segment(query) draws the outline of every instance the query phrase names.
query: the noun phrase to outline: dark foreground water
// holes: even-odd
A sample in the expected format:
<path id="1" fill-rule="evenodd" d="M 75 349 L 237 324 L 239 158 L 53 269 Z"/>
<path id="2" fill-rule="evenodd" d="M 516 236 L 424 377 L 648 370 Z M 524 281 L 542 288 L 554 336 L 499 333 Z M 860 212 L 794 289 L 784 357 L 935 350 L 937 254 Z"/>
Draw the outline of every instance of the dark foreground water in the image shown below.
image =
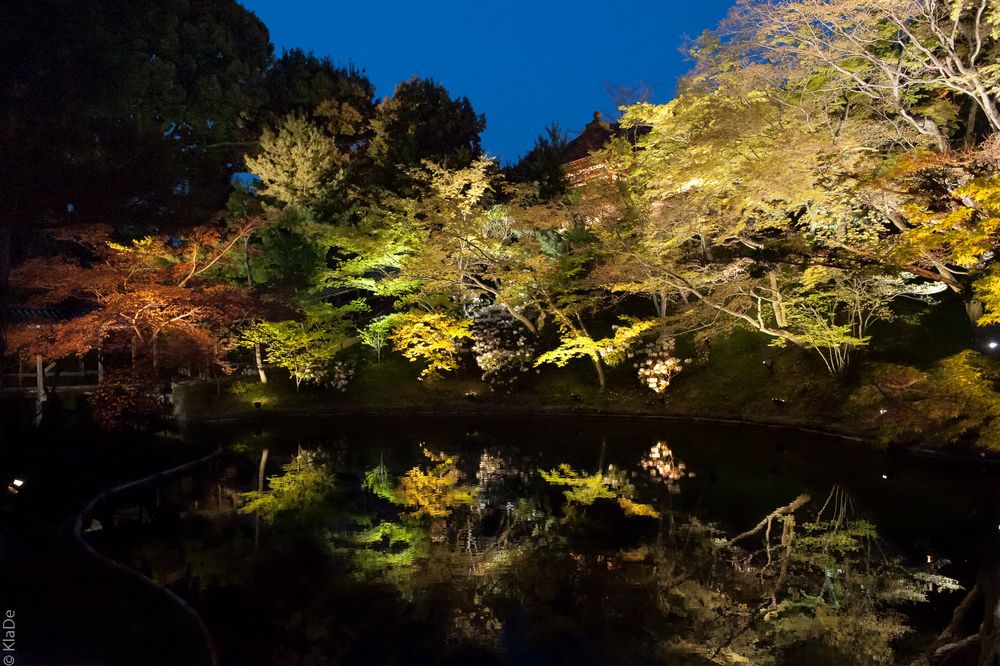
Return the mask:
<path id="1" fill-rule="evenodd" d="M 194 472 L 107 501 L 93 515 L 102 528 L 88 535 L 94 546 L 171 588 L 200 611 L 214 638 L 221 663 L 233 665 L 420 664 L 848 664 L 895 663 L 918 653 L 943 626 L 965 592 L 950 588 L 973 585 L 988 536 L 999 529 L 993 507 L 998 485 L 994 467 L 883 454 L 857 444 L 786 432 L 663 421 L 576 418 L 481 420 L 370 417 L 257 424 L 201 431 L 188 436 L 225 447 L 225 454 Z M 264 449 L 274 494 L 258 514 L 243 511 Z M 732 543 L 728 541 L 794 501 L 795 512 L 779 512 L 759 530 Z"/>

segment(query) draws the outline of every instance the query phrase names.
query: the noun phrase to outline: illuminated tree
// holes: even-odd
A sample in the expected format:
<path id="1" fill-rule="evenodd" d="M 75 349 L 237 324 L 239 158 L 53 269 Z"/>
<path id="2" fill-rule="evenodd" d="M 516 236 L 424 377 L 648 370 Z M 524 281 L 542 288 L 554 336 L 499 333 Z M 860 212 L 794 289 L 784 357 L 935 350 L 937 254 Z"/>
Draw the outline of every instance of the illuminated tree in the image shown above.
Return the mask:
<path id="1" fill-rule="evenodd" d="M 884 442 L 919 440 L 924 445 L 945 446 L 967 439 L 974 440 L 980 447 L 1000 451 L 1000 397 L 994 389 L 995 374 L 981 356 L 968 350 L 945 358 L 927 371 L 896 364 L 878 363 L 868 369 L 863 385 L 851 395 L 851 403 L 860 408 L 859 414 L 879 435 Z"/>
<path id="2" fill-rule="evenodd" d="M 755 2 L 742 4 L 734 10 L 726 27 L 741 35 L 746 59 L 761 56 L 793 64 L 813 76 L 798 83 L 807 95 L 810 89 L 821 89 L 826 95 L 848 97 L 858 105 L 871 105 L 875 112 L 915 130 L 941 148 L 948 147 L 948 125 L 953 123 L 959 106 L 948 98 L 967 101 L 980 111 L 993 131 L 1000 129 L 1000 117 L 991 63 L 997 52 L 996 29 L 997 9 L 989 2 L 949 2 L 942 0 L 908 2 L 901 0 L 785 0 L 777 3 Z"/>
<path id="3" fill-rule="evenodd" d="M 442 372 L 451 371 L 458 369 L 459 342 L 472 337 L 471 321 L 456 319 L 444 314 L 432 313 L 408 313 L 403 315 L 399 323 L 390 335 L 395 348 L 411 361 L 421 361 L 426 365 L 419 375 L 421 379 L 431 379 L 438 378 Z"/>
<path id="4" fill-rule="evenodd" d="M 403 316 L 397 313 L 377 317 L 362 328 L 357 329 L 361 343 L 375 350 L 377 363 L 381 363 L 382 352 L 389 343 L 391 334 L 393 329 L 400 321 Z"/>
<path id="5" fill-rule="evenodd" d="M 577 470 L 566 464 L 562 464 L 550 471 L 538 470 L 539 475 L 550 485 L 567 487 L 563 494 L 567 502 L 567 519 L 573 519 L 576 506 L 587 507 L 602 499 L 615 500 L 626 515 L 659 518 L 660 514 L 653 506 L 633 501 L 637 490 L 622 471 L 610 465 L 606 471 L 590 474 Z"/>
<path id="6" fill-rule="evenodd" d="M 277 130 L 265 129 L 260 141 L 260 155 L 246 158 L 247 168 L 261 180 L 260 195 L 282 206 L 305 207 L 315 206 L 329 198 L 338 186 L 343 176 L 343 168 L 346 157 L 339 153 L 331 140 L 319 128 L 303 117 L 293 114 L 284 118 Z"/>
<path id="7" fill-rule="evenodd" d="M 335 383 L 340 390 L 350 377 L 345 375 L 346 368 L 336 365 L 336 357 L 349 346 L 354 329 L 351 316 L 368 310 L 363 301 L 355 301 L 345 306 L 334 307 L 324 303 L 303 305 L 300 310 L 301 319 L 295 320 L 258 322 L 247 328 L 242 339 L 245 346 L 263 345 L 266 349 L 267 358 L 271 363 L 288 371 L 299 391 L 303 383 L 326 384 Z"/>
<path id="8" fill-rule="evenodd" d="M 637 363 L 637 372 L 640 382 L 656 394 L 661 395 L 667 390 L 674 376 L 680 373 L 684 367 L 684 362 L 673 356 L 675 345 L 675 338 L 663 338 L 643 347 L 643 360 Z"/>
<path id="9" fill-rule="evenodd" d="M 992 310 L 997 301 L 992 289 L 995 270 L 994 257 L 1000 225 L 1000 206 L 997 202 L 1000 183 L 993 174 L 999 163 L 996 146 L 991 142 L 975 150 L 940 155 L 917 152 L 905 156 L 886 183 L 872 188 L 867 197 L 887 216 L 894 234 L 887 235 L 885 242 L 873 249 L 883 261 L 932 279 L 962 296 L 971 322 L 985 324 L 992 321 L 989 316 L 983 321 L 984 307 Z"/>
<path id="10" fill-rule="evenodd" d="M 44 329 L 27 329 L 15 335 L 18 342 L 10 351 L 43 354 L 55 359 L 108 345 L 124 344 L 130 351 L 134 368 L 142 354 L 148 354 L 154 373 L 161 368 L 164 353 L 170 351 L 227 368 L 223 355 L 233 338 L 233 327 L 251 316 L 256 306 L 241 290 L 209 280 L 211 273 L 246 235 L 258 228 L 260 220 L 246 220 L 234 228 L 200 228 L 191 231 L 185 238 L 169 239 L 144 238 L 126 245 L 109 241 L 106 227 L 81 227 L 67 233 L 65 239 L 79 246 L 87 259 L 86 263 L 74 258 L 30 260 L 19 266 L 14 275 L 15 284 L 31 294 L 31 302 L 42 304 L 76 303 L 83 313 Z"/>
<path id="11" fill-rule="evenodd" d="M 578 324 L 572 328 L 566 329 L 557 348 L 543 353 L 535 362 L 535 366 L 550 363 L 562 368 L 572 360 L 578 358 L 589 358 L 595 369 L 601 390 L 605 389 L 606 381 L 603 365 L 617 365 L 625 359 L 629 350 L 636 344 L 643 333 L 658 324 L 655 320 L 636 320 L 624 319 L 624 325 L 616 326 L 612 337 L 597 339 L 592 337 Z"/>
<path id="12" fill-rule="evenodd" d="M 403 239 L 397 261 L 399 273 L 395 284 L 406 284 L 412 293 L 406 299 L 428 307 L 437 307 L 446 302 L 457 304 L 462 317 L 472 316 L 472 310 L 487 302 L 503 308 L 532 334 L 537 333 L 537 326 L 531 317 L 538 312 L 537 295 L 533 287 L 533 260 L 538 247 L 533 236 L 536 230 L 529 220 L 522 219 L 522 209 L 496 203 L 507 187 L 496 173 L 496 164 L 489 160 L 477 160 L 465 169 L 446 169 L 426 162 L 421 170 L 413 172 L 415 181 L 425 189 L 419 200 L 407 201 L 408 216 L 398 222 L 395 238 Z"/>

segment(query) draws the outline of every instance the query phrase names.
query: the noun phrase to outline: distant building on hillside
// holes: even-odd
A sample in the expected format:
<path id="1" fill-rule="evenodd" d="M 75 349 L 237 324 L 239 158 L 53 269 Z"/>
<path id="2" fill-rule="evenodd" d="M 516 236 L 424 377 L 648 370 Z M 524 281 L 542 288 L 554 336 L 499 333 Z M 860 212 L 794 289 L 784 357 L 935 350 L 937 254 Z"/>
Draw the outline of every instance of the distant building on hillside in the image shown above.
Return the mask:
<path id="1" fill-rule="evenodd" d="M 634 144 L 637 136 L 643 134 L 642 130 L 625 130 L 617 123 L 610 123 L 602 119 L 602 115 L 599 111 L 593 113 L 593 119 L 576 138 L 569 142 L 564 150 L 562 167 L 568 183 L 572 187 L 577 187 L 597 177 L 603 165 L 595 160 L 591 153 L 604 147 L 610 139 L 617 137 L 626 137 Z"/>

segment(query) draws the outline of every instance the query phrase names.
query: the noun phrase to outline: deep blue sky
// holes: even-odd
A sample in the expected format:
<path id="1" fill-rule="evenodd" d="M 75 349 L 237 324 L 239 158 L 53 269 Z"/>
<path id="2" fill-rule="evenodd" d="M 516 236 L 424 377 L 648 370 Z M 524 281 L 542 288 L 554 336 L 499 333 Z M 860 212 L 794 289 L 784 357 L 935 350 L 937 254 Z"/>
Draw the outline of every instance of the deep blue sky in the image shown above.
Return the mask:
<path id="1" fill-rule="evenodd" d="M 604 88 L 604 82 L 631 86 L 643 82 L 653 89 L 652 101 L 667 101 L 673 96 L 678 78 L 691 66 L 678 50 L 686 39 L 715 26 L 730 6 L 732 0 L 636 0 L 617 10 L 614 4 L 589 0 L 504 0 L 241 0 L 243 5 L 257 14 L 267 26 L 277 51 L 295 47 L 330 57 L 337 64 L 353 63 L 364 70 L 376 86 L 378 97 L 391 95 L 394 85 L 415 75 L 432 78 L 444 85 L 453 96 L 468 96 L 477 112 L 487 114 L 487 129 L 483 136 L 484 150 L 507 163 L 524 154 L 547 125 L 555 120 L 572 139 L 587 123 L 596 109 L 615 117 L 614 105 Z"/>

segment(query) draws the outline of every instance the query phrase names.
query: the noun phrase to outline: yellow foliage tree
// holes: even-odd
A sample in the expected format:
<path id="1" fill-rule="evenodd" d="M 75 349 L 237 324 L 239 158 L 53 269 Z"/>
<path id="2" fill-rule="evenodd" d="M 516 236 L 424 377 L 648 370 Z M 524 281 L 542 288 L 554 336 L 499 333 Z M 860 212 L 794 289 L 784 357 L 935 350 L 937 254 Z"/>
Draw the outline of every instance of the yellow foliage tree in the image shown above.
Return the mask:
<path id="1" fill-rule="evenodd" d="M 460 340 L 472 338 L 471 321 L 466 319 L 457 319 L 444 314 L 432 313 L 409 313 L 404 315 L 401 322 L 392 333 L 390 337 L 396 349 L 412 362 L 423 361 L 427 364 L 420 374 L 421 379 L 439 377 L 441 372 L 458 369 L 458 345 Z"/>

